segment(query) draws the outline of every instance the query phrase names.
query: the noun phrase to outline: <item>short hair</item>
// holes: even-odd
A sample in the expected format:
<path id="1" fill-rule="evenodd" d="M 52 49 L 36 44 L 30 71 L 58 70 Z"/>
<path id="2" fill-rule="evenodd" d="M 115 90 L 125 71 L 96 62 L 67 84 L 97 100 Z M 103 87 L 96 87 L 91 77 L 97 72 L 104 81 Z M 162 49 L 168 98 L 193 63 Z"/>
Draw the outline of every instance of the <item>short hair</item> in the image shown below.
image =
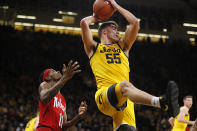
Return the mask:
<path id="1" fill-rule="evenodd" d="M 193 100 L 193 96 L 189 95 L 186 96 L 182 99 L 185 100 L 188 98 L 192 98 Z"/>
<path id="2" fill-rule="evenodd" d="M 98 30 L 98 34 L 99 40 L 101 37 L 101 30 L 111 25 L 111 24 L 115 25 L 118 29 L 118 24 L 114 21 L 108 21 L 104 22 L 99 26 Z"/>

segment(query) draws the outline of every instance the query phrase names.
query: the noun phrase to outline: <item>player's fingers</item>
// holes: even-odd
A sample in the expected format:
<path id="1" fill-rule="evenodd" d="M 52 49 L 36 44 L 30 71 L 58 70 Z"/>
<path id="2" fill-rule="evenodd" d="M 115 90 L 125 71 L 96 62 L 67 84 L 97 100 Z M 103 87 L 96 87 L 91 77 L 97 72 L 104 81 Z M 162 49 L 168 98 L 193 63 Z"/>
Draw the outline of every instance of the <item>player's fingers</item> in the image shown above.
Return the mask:
<path id="1" fill-rule="evenodd" d="M 108 0 L 107 1 L 111 3 L 111 2 L 112 1 Z"/>
<path id="2" fill-rule="evenodd" d="M 82 70 L 78 70 L 74 71 L 74 74 L 82 72 L 80 71 Z"/>
<path id="3" fill-rule="evenodd" d="M 87 110 L 83 109 L 80 109 L 79 112 L 85 112 Z"/>
<path id="4" fill-rule="evenodd" d="M 84 104 L 85 104 L 83 100 L 80 105 L 81 106 L 85 107 L 84 106 Z"/>
<path id="5" fill-rule="evenodd" d="M 78 66 L 78 62 L 76 61 L 72 64 L 72 68 L 74 68 L 77 64 Z"/>
<path id="6" fill-rule="evenodd" d="M 72 69 L 74 70 L 78 69 L 80 66 L 81 65 L 77 65 Z"/>
<path id="7" fill-rule="evenodd" d="M 81 109 L 80 112 L 86 112 L 86 109 Z"/>
<path id="8" fill-rule="evenodd" d="M 72 63 L 74 62 L 71 60 L 70 59 L 68 66 L 70 68 Z"/>
<path id="9" fill-rule="evenodd" d="M 85 107 L 87 108 L 87 106 L 86 101 L 83 101 Z"/>
<path id="10" fill-rule="evenodd" d="M 66 65 L 64 63 L 63 65 L 63 69 L 66 69 Z"/>
<path id="11" fill-rule="evenodd" d="M 85 110 L 85 107 L 82 107 L 79 109 L 84 110 Z"/>
<path id="12" fill-rule="evenodd" d="M 81 72 L 81 70 L 77 70 L 72 72 L 72 76 L 74 76 L 76 74 Z"/>
<path id="13" fill-rule="evenodd" d="M 87 108 L 83 105 L 82 108 L 83 109 Z"/>
<path id="14" fill-rule="evenodd" d="M 85 103 L 82 101 L 80 105 L 81 107 L 85 107 Z"/>
<path id="15" fill-rule="evenodd" d="M 66 64 L 63 64 L 62 70 L 62 74 L 63 72 L 64 74 L 67 69 L 65 65 Z"/>

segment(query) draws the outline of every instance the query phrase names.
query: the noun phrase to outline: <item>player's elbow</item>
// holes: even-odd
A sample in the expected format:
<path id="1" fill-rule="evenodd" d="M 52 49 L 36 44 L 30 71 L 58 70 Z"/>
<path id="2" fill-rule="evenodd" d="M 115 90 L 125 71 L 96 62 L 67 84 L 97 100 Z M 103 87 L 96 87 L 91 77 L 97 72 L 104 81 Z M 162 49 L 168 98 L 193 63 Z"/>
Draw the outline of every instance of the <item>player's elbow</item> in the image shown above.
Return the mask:
<path id="1" fill-rule="evenodd" d="M 134 22 L 134 25 L 139 31 L 140 27 L 140 22 L 137 18 Z"/>
<path id="2" fill-rule="evenodd" d="M 136 29 L 139 30 L 140 28 L 140 22 L 137 18 L 131 22 L 130 25 L 131 26 Z"/>
<path id="3" fill-rule="evenodd" d="M 83 27 L 88 25 L 85 19 L 83 18 L 80 22 L 80 27 Z"/>

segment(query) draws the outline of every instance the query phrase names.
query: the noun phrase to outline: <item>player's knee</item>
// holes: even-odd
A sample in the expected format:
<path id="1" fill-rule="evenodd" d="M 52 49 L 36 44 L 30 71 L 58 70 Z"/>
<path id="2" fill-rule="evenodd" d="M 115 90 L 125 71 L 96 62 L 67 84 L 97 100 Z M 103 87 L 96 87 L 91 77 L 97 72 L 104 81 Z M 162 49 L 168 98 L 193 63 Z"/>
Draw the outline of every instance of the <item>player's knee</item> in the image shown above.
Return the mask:
<path id="1" fill-rule="evenodd" d="M 125 80 L 121 82 L 120 85 L 121 91 L 124 97 L 125 95 L 126 97 L 127 92 L 132 89 L 134 89 L 134 86 L 129 82 Z"/>
<path id="2" fill-rule="evenodd" d="M 125 80 L 120 83 L 120 87 L 125 87 L 129 86 L 130 82 L 129 82 Z"/>
<path id="3" fill-rule="evenodd" d="M 125 124 L 121 125 L 120 126 L 117 130 L 118 131 L 136 131 L 135 127 Z"/>

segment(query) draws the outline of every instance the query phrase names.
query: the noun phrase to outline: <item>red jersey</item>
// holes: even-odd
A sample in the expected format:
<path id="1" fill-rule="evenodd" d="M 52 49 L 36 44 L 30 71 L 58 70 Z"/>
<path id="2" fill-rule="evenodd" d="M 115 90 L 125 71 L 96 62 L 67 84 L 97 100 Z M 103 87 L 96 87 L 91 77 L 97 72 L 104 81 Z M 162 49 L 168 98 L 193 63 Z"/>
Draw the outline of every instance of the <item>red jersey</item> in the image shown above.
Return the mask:
<path id="1" fill-rule="evenodd" d="M 39 102 L 39 123 L 37 129 L 38 130 L 42 128 L 43 127 L 45 127 L 55 131 L 61 131 L 63 122 L 64 122 L 64 117 L 63 117 L 66 107 L 66 102 L 63 96 L 59 93 L 53 98 L 53 99 L 46 104 L 44 104 L 40 99 Z"/>

